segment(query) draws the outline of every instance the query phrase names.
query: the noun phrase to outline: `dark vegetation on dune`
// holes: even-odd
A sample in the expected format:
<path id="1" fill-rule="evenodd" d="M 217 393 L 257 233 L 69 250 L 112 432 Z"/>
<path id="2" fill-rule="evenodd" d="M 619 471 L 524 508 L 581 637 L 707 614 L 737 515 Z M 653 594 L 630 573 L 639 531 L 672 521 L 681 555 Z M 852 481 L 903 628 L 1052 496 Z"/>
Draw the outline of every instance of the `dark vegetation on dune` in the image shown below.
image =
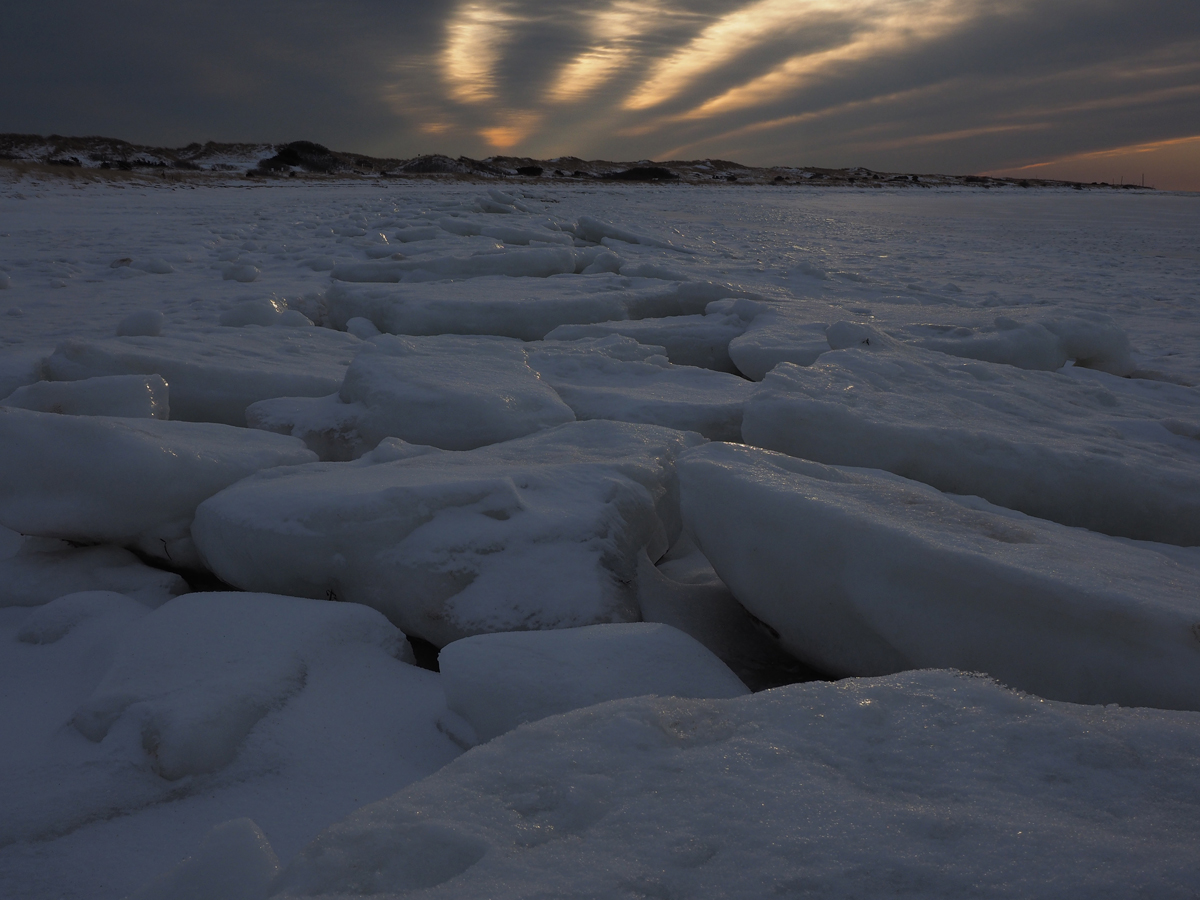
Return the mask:
<path id="1" fill-rule="evenodd" d="M 39 169 L 46 174 L 84 174 L 96 171 L 152 174 L 168 179 L 213 174 L 266 178 L 424 178 L 470 180 L 537 180 L 567 182 L 593 180 L 661 184 L 760 184 L 781 187 L 795 186 L 918 187 L 965 185 L 987 188 L 1053 187 L 1143 189 L 1141 185 L 1002 178 L 979 175 L 884 173 L 862 168 L 834 168 L 790 166 L 752 167 L 721 159 L 622 162 L 565 157 L 543 160 L 524 157 L 495 156 L 480 160 L 426 153 L 410 159 L 382 158 L 333 150 L 321 144 L 304 140 L 281 144 L 192 143 L 182 148 L 151 147 L 105 137 L 77 137 L 0 134 L 0 164 Z"/>

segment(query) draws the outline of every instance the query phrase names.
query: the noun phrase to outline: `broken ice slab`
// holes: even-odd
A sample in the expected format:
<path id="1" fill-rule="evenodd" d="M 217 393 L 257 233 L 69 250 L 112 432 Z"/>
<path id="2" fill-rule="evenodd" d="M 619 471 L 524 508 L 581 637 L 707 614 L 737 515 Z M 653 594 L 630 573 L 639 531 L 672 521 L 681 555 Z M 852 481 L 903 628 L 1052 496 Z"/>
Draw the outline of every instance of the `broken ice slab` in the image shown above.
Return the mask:
<path id="1" fill-rule="evenodd" d="M 1178 385 L 1122 379 L 1096 372 L 1077 374 L 1033 371 L 903 347 L 896 350 L 851 349 L 831 351 L 807 368 L 784 363 L 772 371 L 746 405 L 742 431 L 746 443 L 823 463 L 883 469 L 951 493 L 977 495 L 999 505 L 1058 522 L 1118 536 L 1184 545 L 1200 545 L 1200 442 L 1190 435 L 1200 433 L 1200 391 Z"/>
<path id="2" fill-rule="evenodd" d="M 1073 702 L 1200 710 L 1200 550 L 1117 539 L 1036 519 L 969 497 L 952 497 L 921 484 L 879 471 L 836 468 L 744 446 L 713 444 L 687 452 L 677 461 L 685 526 L 737 600 L 776 630 L 786 648 L 816 668 L 839 676 L 887 674 L 908 669 L 946 667 L 985 672 L 1018 689 Z"/>

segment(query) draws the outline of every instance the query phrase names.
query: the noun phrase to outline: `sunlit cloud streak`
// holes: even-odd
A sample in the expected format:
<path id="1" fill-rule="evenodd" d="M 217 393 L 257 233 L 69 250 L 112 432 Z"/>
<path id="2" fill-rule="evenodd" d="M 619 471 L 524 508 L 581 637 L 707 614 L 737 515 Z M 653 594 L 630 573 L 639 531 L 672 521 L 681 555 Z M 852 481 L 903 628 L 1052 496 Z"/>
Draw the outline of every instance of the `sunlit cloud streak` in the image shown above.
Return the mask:
<path id="1" fill-rule="evenodd" d="M 894 0 L 853 4 L 864 22 L 846 44 L 821 51 L 793 56 L 766 74 L 731 89 L 705 102 L 686 114 L 687 118 L 702 118 L 764 105 L 801 88 L 806 80 L 819 76 L 829 77 L 837 68 L 865 59 L 902 51 L 924 42 L 936 40 L 971 18 L 971 4 L 965 0 L 928 0 L 924 2 L 900 2 Z M 833 5 L 825 0 L 815 0 L 801 6 L 829 8 Z"/>
<path id="2" fill-rule="evenodd" d="M 663 16 L 670 13 L 654 0 L 618 0 L 607 7 L 591 14 L 585 27 L 591 37 L 591 45 L 561 69 L 547 94 L 548 103 L 562 104 L 580 100 L 598 91 L 636 58 L 639 40 L 647 30 Z"/>
<path id="3" fill-rule="evenodd" d="M 441 61 L 450 99 L 463 103 L 482 103 L 496 99 L 495 67 L 502 57 L 505 42 L 516 19 L 503 6 L 479 2 L 462 4 L 446 25 L 447 38 Z"/>

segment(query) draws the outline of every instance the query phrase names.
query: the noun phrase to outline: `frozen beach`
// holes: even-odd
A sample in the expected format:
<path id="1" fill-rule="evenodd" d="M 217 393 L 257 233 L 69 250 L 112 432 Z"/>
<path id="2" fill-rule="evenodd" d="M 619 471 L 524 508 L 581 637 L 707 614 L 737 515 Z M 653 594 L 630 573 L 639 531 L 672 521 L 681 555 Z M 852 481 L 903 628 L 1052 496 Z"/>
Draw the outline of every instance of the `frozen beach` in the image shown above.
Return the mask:
<path id="1" fill-rule="evenodd" d="M 0 180 L 0 827 L 0 894 L 6 898 L 531 897 L 1196 897 L 1200 886 L 1200 195 L 1039 189 L 645 185 L 232 179 L 223 182 Z"/>

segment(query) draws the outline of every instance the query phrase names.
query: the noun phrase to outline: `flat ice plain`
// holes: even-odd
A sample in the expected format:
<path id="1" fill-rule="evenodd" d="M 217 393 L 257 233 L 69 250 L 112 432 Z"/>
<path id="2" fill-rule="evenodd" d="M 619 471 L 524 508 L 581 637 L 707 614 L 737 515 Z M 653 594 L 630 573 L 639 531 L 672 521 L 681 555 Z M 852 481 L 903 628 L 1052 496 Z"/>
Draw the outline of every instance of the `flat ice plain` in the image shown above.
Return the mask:
<path id="1" fill-rule="evenodd" d="M 25 180 L 0 184 L 0 895 L 6 898 L 531 897 L 1196 897 L 1200 881 L 1200 196 L 1105 191 L 513 185 L 417 182 L 115 185 Z M 445 675 L 419 666 L 406 635 L 447 647 Z"/>

